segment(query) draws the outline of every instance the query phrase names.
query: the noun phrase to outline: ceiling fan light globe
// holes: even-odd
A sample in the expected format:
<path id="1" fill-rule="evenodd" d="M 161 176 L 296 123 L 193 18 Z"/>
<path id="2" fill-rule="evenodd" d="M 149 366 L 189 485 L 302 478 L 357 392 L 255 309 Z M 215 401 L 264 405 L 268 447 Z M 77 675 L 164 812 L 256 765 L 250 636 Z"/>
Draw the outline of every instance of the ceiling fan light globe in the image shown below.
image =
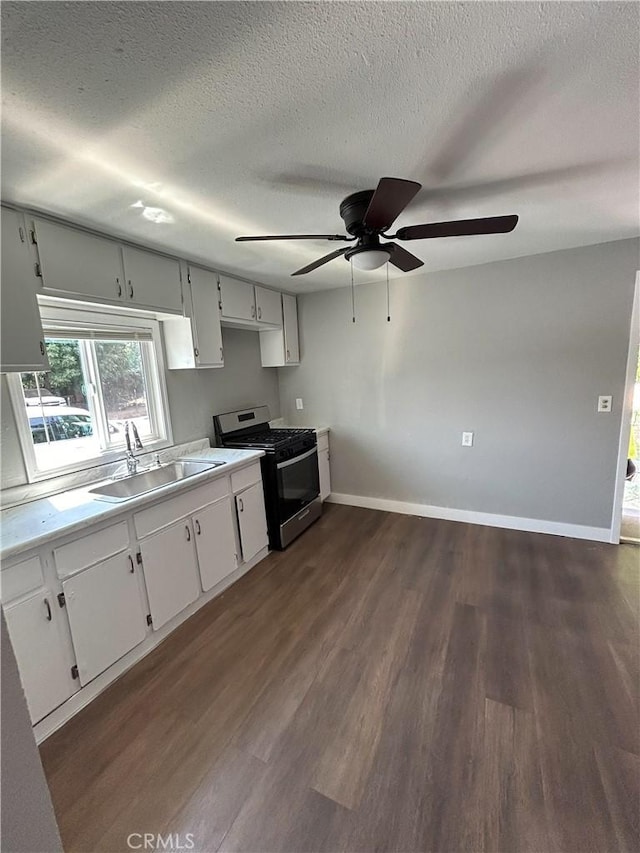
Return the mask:
<path id="1" fill-rule="evenodd" d="M 388 262 L 390 256 L 389 252 L 383 249 L 373 249 L 371 250 L 366 250 L 353 254 L 350 258 L 355 268 L 368 271 L 376 269 Z"/>

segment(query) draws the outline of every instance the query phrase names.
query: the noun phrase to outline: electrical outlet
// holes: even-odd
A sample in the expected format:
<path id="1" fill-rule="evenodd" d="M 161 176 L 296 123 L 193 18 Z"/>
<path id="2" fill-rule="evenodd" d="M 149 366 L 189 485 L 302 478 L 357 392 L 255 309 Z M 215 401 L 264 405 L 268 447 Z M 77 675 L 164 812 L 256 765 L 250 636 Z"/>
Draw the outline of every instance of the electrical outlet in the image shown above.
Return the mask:
<path id="1" fill-rule="evenodd" d="M 473 440 L 474 432 L 462 432 L 462 446 L 469 447 L 473 446 Z"/>
<path id="2" fill-rule="evenodd" d="M 609 395 L 605 396 L 598 396 L 598 402 L 597 411 L 601 413 L 610 413 L 612 410 L 612 396 Z"/>
<path id="3" fill-rule="evenodd" d="M 296 409 L 299 410 L 303 410 L 304 407 L 302 398 L 296 398 L 295 402 L 296 404 Z"/>

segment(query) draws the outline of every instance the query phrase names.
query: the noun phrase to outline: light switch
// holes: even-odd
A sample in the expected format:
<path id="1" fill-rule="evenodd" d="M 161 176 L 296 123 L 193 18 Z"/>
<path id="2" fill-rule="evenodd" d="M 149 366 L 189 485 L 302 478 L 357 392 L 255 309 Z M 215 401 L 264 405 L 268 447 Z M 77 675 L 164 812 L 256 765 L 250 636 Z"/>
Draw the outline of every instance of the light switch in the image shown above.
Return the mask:
<path id="1" fill-rule="evenodd" d="M 303 410 L 304 407 L 302 398 L 296 398 L 295 402 L 296 404 L 296 409 L 299 410 Z"/>
<path id="2" fill-rule="evenodd" d="M 604 412 L 608 413 L 612 411 L 612 396 L 598 396 L 598 403 L 597 412 Z"/>
<path id="3" fill-rule="evenodd" d="M 469 447 L 473 446 L 473 440 L 474 432 L 462 432 L 462 446 Z"/>

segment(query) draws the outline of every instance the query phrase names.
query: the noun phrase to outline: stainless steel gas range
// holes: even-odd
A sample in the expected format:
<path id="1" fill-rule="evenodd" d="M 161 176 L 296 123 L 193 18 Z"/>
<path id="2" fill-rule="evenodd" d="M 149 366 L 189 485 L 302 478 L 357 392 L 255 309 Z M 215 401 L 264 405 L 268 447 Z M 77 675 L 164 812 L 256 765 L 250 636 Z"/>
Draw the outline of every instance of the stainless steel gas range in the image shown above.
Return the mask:
<path id="1" fill-rule="evenodd" d="M 217 439 L 221 446 L 265 450 L 265 456 L 261 458 L 262 474 L 270 547 L 282 550 L 323 514 L 320 498 L 316 432 L 311 429 L 272 429 L 269 425 L 269 407 L 261 406 L 214 416 L 214 426 Z"/>

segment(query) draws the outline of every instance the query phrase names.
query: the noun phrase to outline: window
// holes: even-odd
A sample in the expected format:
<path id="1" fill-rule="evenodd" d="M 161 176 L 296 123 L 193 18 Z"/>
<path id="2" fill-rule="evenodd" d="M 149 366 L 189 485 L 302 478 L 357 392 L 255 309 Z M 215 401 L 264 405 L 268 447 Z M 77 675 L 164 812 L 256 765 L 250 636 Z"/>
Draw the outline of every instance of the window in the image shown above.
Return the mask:
<path id="1" fill-rule="evenodd" d="M 157 321 L 50 307 L 41 309 L 49 367 L 47 372 L 20 374 L 12 390 L 27 469 L 32 480 L 113 460 L 125 451 L 125 423 L 134 423 L 146 450 L 171 443 Z"/>

